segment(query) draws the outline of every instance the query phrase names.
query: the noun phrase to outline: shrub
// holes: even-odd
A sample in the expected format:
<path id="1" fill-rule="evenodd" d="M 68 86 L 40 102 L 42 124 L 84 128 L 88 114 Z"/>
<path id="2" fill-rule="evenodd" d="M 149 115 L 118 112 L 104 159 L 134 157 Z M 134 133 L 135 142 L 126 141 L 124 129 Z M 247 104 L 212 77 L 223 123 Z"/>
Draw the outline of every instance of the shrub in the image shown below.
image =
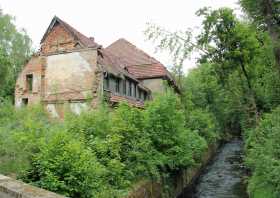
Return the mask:
<path id="1" fill-rule="evenodd" d="M 30 182 L 35 185 L 71 197 L 81 197 L 88 198 L 92 197 L 103 189 L 105 181 L 103 177 L 106 173 L 106 169 L 98 162 L 95 156 L 82 142 L 77 140 L 67 133 L 65 132 L 57 132 L 48 140 L 41 142 L 39 153 L 33 157 L 32 164 L 32 169 L 25 174 L 23 178 L 26 181 Z"/>
<path id="2" fill-rule="evenodd" d="M 218 126 L 218 124 L 214 116 L 210 113 L 208 111 L 197 108 L 188 112 L 187 116 L 186 127 L 190 129 L 197 132 L 198 134 L 206 139 L 209 144 L 212 144 L 216 142 L 220 137 L 220 130 Z"/>
<path id="3" fill-rule="evenodd" d="M 38 152 L 39 142 L 40 138 L 46 138 L 51 135 L 51 131 L 47 116 L 43 109 L 39 106 L 33 107 L 31 108 L 15 109 L 11 103 L 5 103 L 0 106 L 0 172 L 4 174 L 20 174 L 26 170 L 30 165 L 30 159 L 34 154 Z"/>
<path id="4" fill-rule="evenodd" d="M 193 156 L 193 150 L 189 148 L 192 147 L 193 143 L 191 137 L 194 137 L 198 144 L 194 145 L 200 150 L 204 150 L 199 148 L 205 148 L 204 140 L 199 137 L 199 135 L 195 135 L 191 132 L 185 128 L 185 119 L 181 104 L 179 100 L 175 95 L 169 92 L 165 95 L 159 96 L 147 105 L 146 110 L 147 118 L 147 122 L 146 131 L 150 134 L 153 145 L 157 152 L 157 159 L 160 159 L 159 164 L 163 171 L 174 170 L 182 168 L 186 168 L 194 165 Z"/>
<path id="5" fill-rule="evenodd" d="M 145 111 L 136 108 L 132 108 L 125 104 L 121 104 L 113 113 L 112 120 L 112 134 L 117 135 L 122 138 L 122 142 L 120 150 L 121 160 L 126 164 L 127 172 L 127 178 L 134 180 L 137 178 L 158 177 L 160 176 L 156 167 L 155 160 L 154 156 L 155 150 L 152 146 L 150 135 L 145 129 L 147 121 L 147 117 L 145 117 Z"/>
<path id="6" fill-rule="evenodd" d="M 271 196 L 274 197 L 280 197 L 280 180 L 279 176 L 280 172 L 280 147 L 279 143 L 280 135 L 280 107 L 279 107 L 271 113 L 264 116 L 256 129 L 248 130 L 245 136 L 246 138 L 246 150 L 247 154 L 246 163 L 253 173 L 253 177 L 249 181 L 249 186 L 248 190 L 252 197 L 258 197 L 257 194 L 261 193 L 260 190 L 261 188 L 265 192 L 273 192 Z"/>
<path id="7" fill-rule="evenodd" d="M 125 104 L 121 104 L 113 110 L 105 106 L 77 115 L 69 113 L 66 117 L 64 122 L 50 122 L 42 107 L 26 108 L 15 110 L 12 105 L 1 105 L 0 110 L 0 145 L 2 157 L 0 159 L 0 171 L 6 173 L 16 173 L 18 177 L 37 186 L 71 197 L 125 197 L 131 185 L 141 180 L 153 180 L 166 179 L 169 175 L 183 168 L 194 166 L 200 162 L 202 155 L 208 144 L 200 134 L 208 137 L 206 127 L 210 127 L 210 118 L 206 116 L 201 122 L 207 125 L 198 125 L 203 133 L 190 128 L 186 128 L 186 115 L 177 96 L 170 92 L 156 97 L 146 105 L 145 109 L 138 109 Z"/>

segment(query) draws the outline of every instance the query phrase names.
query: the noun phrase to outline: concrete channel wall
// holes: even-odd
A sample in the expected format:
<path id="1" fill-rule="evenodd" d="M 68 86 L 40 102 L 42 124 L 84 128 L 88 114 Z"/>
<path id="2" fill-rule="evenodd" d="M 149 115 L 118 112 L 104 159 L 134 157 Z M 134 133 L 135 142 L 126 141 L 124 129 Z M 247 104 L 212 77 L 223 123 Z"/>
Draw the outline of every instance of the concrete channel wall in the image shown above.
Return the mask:
<path id="1" fill-rule="evenodd" d="M 16 180 L 2 175 L 0 175 L 0 198 L 66 198 L 63 196 L 59 195 L 52 192 L 47 191 L 43 189 L 38 188 Z"/>
<path id="2" fill-rule="evenodd" d="M 199 166 L 185 170 L 181 170 L 174 180 L 173 186 L 171 186 L 172 190 L 172 196 L 169 197 L 171 198 L 175 198 L 181 194 L 185 188 L 189 187 L 193 182 L 200 174 L 205 165 L 210 161 L 216 152 L 218 147 L 218 143 L 217 145 L 214 145 L 210 146 L 203 156 L 202 158 L 202 162 Z M 143 181 L 139 183 L 138 183 L 126 198 L 161 198 L 162 196 L 162 183 L 157 183 L 149 181 Z"/>

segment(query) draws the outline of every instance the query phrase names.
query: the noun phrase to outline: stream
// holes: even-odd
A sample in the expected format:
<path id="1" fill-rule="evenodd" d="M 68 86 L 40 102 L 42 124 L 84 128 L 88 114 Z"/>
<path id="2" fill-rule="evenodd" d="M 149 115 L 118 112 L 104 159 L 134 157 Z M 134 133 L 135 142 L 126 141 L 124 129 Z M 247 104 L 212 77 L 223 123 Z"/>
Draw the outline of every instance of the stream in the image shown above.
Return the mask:
<path id="1" fill-rule="evenodd" d="M 201 175 L 193 185 L 191 188 L 187 188 L 178 198 L 247 198 L 245 186 L 242 182 L 242 179 L 245 174 L 245 172 L 242 166 L 242 153 L 243 143 L 240 139 L 235 139 L 230 142 L 223 145 L 218 151 L 216 155 L 210 163 L 206 166 Z"/>

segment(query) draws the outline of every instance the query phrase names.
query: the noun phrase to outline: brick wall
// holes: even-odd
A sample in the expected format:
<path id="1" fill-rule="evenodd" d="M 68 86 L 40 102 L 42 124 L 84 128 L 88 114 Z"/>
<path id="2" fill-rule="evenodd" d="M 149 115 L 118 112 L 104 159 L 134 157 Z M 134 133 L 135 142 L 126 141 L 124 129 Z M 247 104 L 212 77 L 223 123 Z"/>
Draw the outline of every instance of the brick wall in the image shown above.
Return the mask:
<path id="1" fill-rule="evenodd" d="M 52 30 L 47 36 L 44 41 L 41 45 L 41 52 L 44 54 L 48 53 L 52 53 L 60 51 L 69 50 L 74 49 L 77 42 L 75 40 L 70 34 L 70 33 L 65 30 L 60 24 L 58 24 L 54 26 Z"/>
<path id="2" fill-rule="evenodd" d="M 44 74 L 44 67 L 45 61 L 44 57 L 42 57 L 37 55 L 32 57 L 19 75 L 17 79 L 15 90 L 15 100 L 16 106 L 20 107 L 22 103 L 22 99 L 27 98 L 28 100 L 28 104 L 36 104 L 40 102 L 41 100 L 43 88 L 42 84 L 44 79 L 42 77 Z M 27 75 L 32 75 L 33 77 L 33 87 L 32 91 L 29 91 L 27 86 L 27 82 L 26 81 Z"/>

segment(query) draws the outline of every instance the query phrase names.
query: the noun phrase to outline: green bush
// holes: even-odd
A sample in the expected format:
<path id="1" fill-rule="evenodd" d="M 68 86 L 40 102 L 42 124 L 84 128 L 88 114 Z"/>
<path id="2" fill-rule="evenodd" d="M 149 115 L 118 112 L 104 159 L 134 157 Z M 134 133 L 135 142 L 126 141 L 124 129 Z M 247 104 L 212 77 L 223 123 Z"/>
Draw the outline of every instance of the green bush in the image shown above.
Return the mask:
<path id="1" fill-rule="evenodd" d="M 156 160 L 154 155 L 155 151 L 153 147 L 151 142 L 150 135 L 147 130 L 145 130 L 147 123 L 147 118 L 145 115 L 145 110 L 141 110 L 136 108 L 132 108 L 125 104 L 121 104 L 112 114 L 112 134 L 118 135 L 122 140 L 122 144 L 120 150 L 121 159 L 126 165 L 127 170 L 126 177 L 133 180 L 141 178 L 159 177 L 159 173 L 155 161 Z"/>
<path id="2" fill-rule="evenodd" d="M 214 116 L 210 113 L 207 111 L 200 109 L 194 109 L 188 113 L 186 125 L 187 127 L 188 128 L 194 131 L 198 132 L 198 134 L 206 139 L 209 144 L 212 144 L 216 142 L 220 137 L 220 133 L 221 133 L 216 120 Z"/>
<path id="3" fill-rule="evenodd" d="M 37 186 L 71 197 L 90 198 L 97 194 L 104 189 L 105 180 L 104 179 L 104 175 L 106 175 L 106 168 L 101 165 L 97 160 L 95 155 L 80 141 L 75 139 L 66 132 L 56 132 L 50 139 L 41 142 L 38 154 L 34 156 L 32 163 L 32 167 L 23 177 L 24 181 L 28 181 Z"/>
<path id="4" fill-rule="evenodd" d="M 246 150 L 247 154 L 246 163 L 253 173 L 252 177 L 249 181 L 249 186 L 248 190 L 252 197 L 258 197 L 258 194 L 263 193 L 267 191 L 272 192 L 271 197 L 280 197 L 280 176 L 279 178 L 280 170 L 280 146 L 279 142 L 280 138 L 280 107 L 279 107 L 269 114 L 266 114 L 260 122 L 257 128 L 247 131 L 246 136 Z"/>
<path id="5" fill-rule="evenodd" d="M 194 165 L 193 152 L 193 146 L 194 142 L 197 150 L 203 151 L 206 146 L 205 140 L 198 135 L 193 134 L 193 132 L 185 128 L 185 119 L 183 109 L 181 104 L 179 100 L 175 95 L 169 92 L 165 95 L 163 95 L 156 98 L 150 103 L 146 106 L 147 125 L 146 129 L 150 135 L 153 146 L 157 152 L 157 158 L 162 171 L 167 171 L 190 167 L 190 166 Z"/>
<path id="6" fill-rule="evenodd" d="M 206 116 L 201 122 L 207 125 L 197 124 L 203 133 L 195 129 L 186 127 L 186 117 L 179 98 L 171 92 L 156 97 L 145 105 L 145 109 L 138 109 L 125 104 L 121 104 L 113 110 L 105 106 L 77 115 L 69 113 L 66 117 L 64 122 L 55 122 L 49 119 L 42 107 L 25 108 L 16 110 L 11 104 L 0 105 L 0 146 L 1 150 L 0 167 L 0 172 L 8 174 L 14 173 L 24 181 L 49 190 L 71 197 L 124 197 L 132 186 L 140 180 L 159 180 L 163 178 L 168 179 L 169 175 L 181 169 L 194 166 L 201 162 L 201 157 L 207 146 L 207 142 L 200 134 L 207 138 L 213 135 L 207 135 L 206 127 L 210 127 L 210 118 Z M 213 132 L 212 128 L 209 132 Z"/>
<path id="7" fill-rule="evenodd" d="M 30 165 L 30 160 L 32 156 L 38 152 L 38 148 L 39 144 L 41 138 L 47 138 L 51 135 L 53 126 L 49 125 L 48 117 L 44 111 L 40 106 L 29 108 L 18 109 L 14 109 L 13 105 L 7 102 L 0 105 L 0 169 L 1 173 L 14 175 L 15 174 L 19 175 L 27 169 Z"/>

